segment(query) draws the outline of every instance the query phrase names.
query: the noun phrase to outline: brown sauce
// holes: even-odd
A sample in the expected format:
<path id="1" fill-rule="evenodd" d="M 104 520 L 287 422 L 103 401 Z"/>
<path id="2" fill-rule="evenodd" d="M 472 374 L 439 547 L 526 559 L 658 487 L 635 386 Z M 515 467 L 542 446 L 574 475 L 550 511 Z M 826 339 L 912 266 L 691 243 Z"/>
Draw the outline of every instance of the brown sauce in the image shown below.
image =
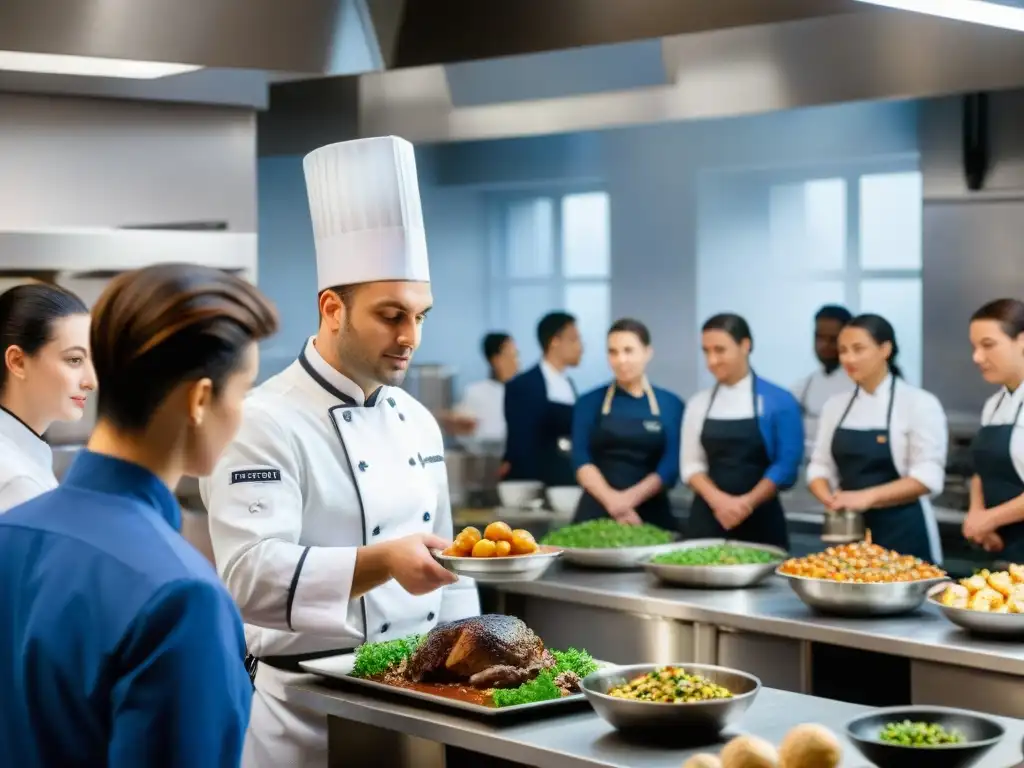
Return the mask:
<path id="1" fill-rule="evenodd" d="M 384 674 L 367 678 L 373 681 L 395 687 L 487 707 L 495 707 L 489 689 L 478 689 L 467 685 L 455 683 L 436 683 L 414 682 L 394 674 Z"/>

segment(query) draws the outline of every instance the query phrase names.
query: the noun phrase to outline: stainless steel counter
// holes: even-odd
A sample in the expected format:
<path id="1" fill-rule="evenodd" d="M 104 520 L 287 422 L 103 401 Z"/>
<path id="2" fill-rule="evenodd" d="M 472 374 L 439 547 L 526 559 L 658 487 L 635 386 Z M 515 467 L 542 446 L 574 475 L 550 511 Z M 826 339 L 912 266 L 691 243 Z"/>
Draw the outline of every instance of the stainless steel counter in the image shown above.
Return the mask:
<path id="1" fill-rule="evenodd" d="M 1024 677 L 1024 647 L 1022 643 L 981 639 L 964 633 L 927 605 L 908 616 L 873 619 L 830 617 L 812 613 L 780 578 L 773 577 L 759 587 L 745 590 L 694 590 L 664 587 L 642 572 L 606 572 L 578 570 L 566 566 L 553 568 L 539 581 L 501 584 L 501 592 L 694 623 L 708 624 L 747 632 L 866 650 L 891 655 Z"/>
<path id="2" fill-rule="evenodd" d="M 715 744 L 654 744 L 627 741 L 588 708 L 552 718 L 499 725 L 406 703 L 392 698 L 379 698 L 346 688 L 336 689 L 310 681 L 290 688 L 288 698 L 331 719 L 330 765 L 382 765 L 424 768 L 456 764 L 445 760 L 445 747 L 455 747 L 480 757 L 460 764 L 480 766 L 496 764 L 489 759 L 496 755 L 513 764 L 531 765 L 540 768 L 678 768 L 687 758 L 704 751 L 716 752 L 726 740 L 741 732 L 754 734 L 778 744 L 790 728 L 809 721 L 829 727 L 844 742 L 844 768 L 865 768 L 869 765 L 843 736 L 845 722 L 867 710 L 863 707 L 765 688 L 735 731 L 727 731 Z M 1000 719 L 1007 732 L 1003 740 L 977 768 L 1006 768 L 1020 761 L 1024 721 Z"/>

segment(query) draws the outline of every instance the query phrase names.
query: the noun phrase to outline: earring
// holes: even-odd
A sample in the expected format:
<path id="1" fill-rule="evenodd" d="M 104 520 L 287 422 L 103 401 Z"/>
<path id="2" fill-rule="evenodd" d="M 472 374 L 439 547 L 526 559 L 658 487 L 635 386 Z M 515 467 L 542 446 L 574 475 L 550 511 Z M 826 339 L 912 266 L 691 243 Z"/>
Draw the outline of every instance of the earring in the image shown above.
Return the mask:
<path id="1" fill-rule="evenodd" d="M 202 423 L 202 417 L 192 416 L 191 419 L 191 425 L 196 428 L 200 427 Z"/>

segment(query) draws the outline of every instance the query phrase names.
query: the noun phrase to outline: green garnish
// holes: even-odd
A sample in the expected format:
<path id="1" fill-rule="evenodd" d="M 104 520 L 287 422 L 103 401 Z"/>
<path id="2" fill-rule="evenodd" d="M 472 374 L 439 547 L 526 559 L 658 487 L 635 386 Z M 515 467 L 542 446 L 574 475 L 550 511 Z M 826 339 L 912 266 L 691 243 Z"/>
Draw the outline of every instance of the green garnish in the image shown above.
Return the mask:
<path id="1" fill-rule="evenodd" d="M 424 639 L 425 635 L 414 635 L 409 637 L 386 641 L 361 644 L 355 651 L 355 660 L 352 674 L 357 677 L 373 677 L 384 673 L 411 655 Z"/>
<path id="2" fill-rule="evenodd" d="M 677 550 L 661 554 L 652 558 L 652 562 L 657 564 L 687 566 L 707 566 L 761 564 L 765 564 L 781 560 L 779 556 L 767 551 L 750 547 L 730 545 L 720 545 Z"/>
<path id="3" fill-rule="evenodd" d="M 562 694 L 554 681 L 562 672 L 572 671 L 582 679 L 596 670 L 597 665 L 593 658 L 584 650 L 570 648 L 565 651 L 551 650 L 557 663 L 551 668 L 540 672 L 534 679 L 515 688 L 493 690 L 492 699 L 496 707 L 514 706 L 561 698 Z"/>
<path id="4" fill-rule="evenodd" d="M 656 526 L 645 523 L 637 526 L 621 524 L 609 518 L 603 518 L 564 527 L 546 534 L 541 540 L 540 544 L 569 548 L 590 549 L 650 546 L 670 543 L 674 537 L 672 533 Z"/>
<path id="5" fill-rule="evenodd" d="M 879 735 L 880 740 L 895 745 L 917 747 L 929 747 L 953 744 L 959 744 L 965 741 L 964 736 L 956 730 L 947 731 L 944 727 L 938 724 L 906 720 L 886 724 Z"/>

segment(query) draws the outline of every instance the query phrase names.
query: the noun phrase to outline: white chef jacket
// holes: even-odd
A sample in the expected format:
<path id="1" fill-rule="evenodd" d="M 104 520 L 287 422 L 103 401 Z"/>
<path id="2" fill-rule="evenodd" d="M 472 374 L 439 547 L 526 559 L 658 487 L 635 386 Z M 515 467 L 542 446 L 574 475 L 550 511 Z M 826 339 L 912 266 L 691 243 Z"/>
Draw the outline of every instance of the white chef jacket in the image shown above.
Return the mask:
<path id="1" fill-rule="evenodd" d="M 468 384 L 464 391 L 462 399 L 455 409 L 460 413 L 477 418 L 477 427 L 471 437 L 475 441 L 484 441 L 503 442 L 506 437 L 506 425 L 504 413 L 504 400 L 505 384 L 493 379 L 487 379 Z"/>
<path id="2" fill-rule="evenodd" d="M 809 375 L 804 377 L 794 384 L 790 391 L 799 402 L 803 416 L 807 456 L 811 454 L 818 427 L 818 420 L 825 403 L 834 395 L 853 392 L 857 387 L 840 365 L 829 374 L 823 368 L 819 368 Z"/>
<path id="3" fill-rule="evenodd" d="M 688 483 L 692 477 L 709 471 L 706 454 L 701 439 L 705 419 L 732 420 L 750 419 L 754 417 L 754 406 L 752 389 L 754 378 L 749 374 L 733 385 L 720 384 L 709 412 L 708 405 L 714 388 L 708 388 L 697 393 L 688 401 L 684 414 L 681 441 L 681 479 L 684 484 Z M 763 402 L 759 402 L 759 411 L 758 416 L 763 415 Z"/>
<path id="4" fill-rule="evenodd" d="M 211 538 L 218 570 L 242 611 L 249 653 L 257 657 L 351 649 L 365 641 L 389 640 L 428 631 L 438 623 L 480 613 L 476 584 L 467 579 L 424 596 L 412 596 L 393 580 L 356 600 L 349 599 L 358 547 L 420 532 L 452 538 L 452 523 L 441 431 L 430 412 L 401 388 L 383 387 L 372 406 L 365 406 L 362 390 L 320 358 L 311 338 L 299 360 L 254 390 L 246 400 L 241 430 L 210 476 L 201 482 L 201 492 L 209 513 Z"/>
<path id="5" fill-rule="evenodd" d="M 576 388 L 567 374 L 558 370 L 546 361 L 542 359 L 540 363 L 540 367 L 545 383 L 548 402 L 572 405 L 576 402 Z"/>
<path id="6" fill-rule="evenodd" d="M 5 409 L 0 408 L 0 513 L 20 504 L 56 487 L 58 483 L 52 469 L 53 460 L 51 447 L 38 435 L 16 416 Z"/>
<path id="7" fill-rule="evenodd" d="M 1024 387 L 1019 387 L 1011 394 L 1004 386 L 986 401 L 982 411 L 981 426 L 998 425 L 1003 425 L 1015 422 L 1010 442 L 1010 452 L 1014 467 L 1019 477 L 1024 481 L 1024 408 L 1018 413 L 1019 408 L 1024 401 Z"/>

